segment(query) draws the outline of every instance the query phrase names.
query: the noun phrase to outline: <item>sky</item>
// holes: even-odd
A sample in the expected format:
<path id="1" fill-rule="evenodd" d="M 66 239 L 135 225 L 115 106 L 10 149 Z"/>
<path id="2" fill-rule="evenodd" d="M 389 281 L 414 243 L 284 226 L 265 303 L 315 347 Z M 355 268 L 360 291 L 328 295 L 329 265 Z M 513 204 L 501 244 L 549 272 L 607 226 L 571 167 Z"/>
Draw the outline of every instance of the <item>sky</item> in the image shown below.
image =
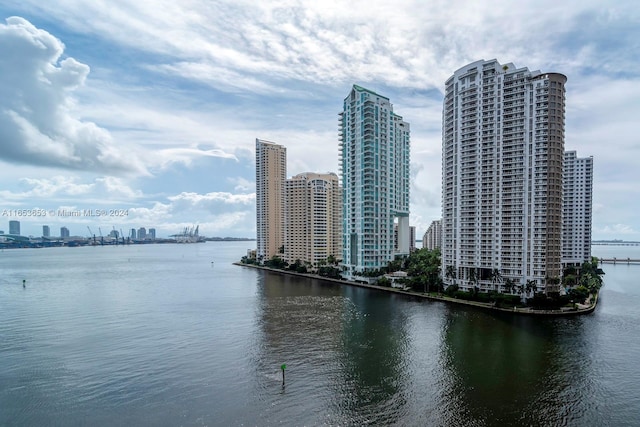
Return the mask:
<path id="1" fill-rule="evenodd" d="M 394 110 L 411 125 L 411 222 L 420 238 L 432 221 L 441 217 L 441 126 L 444 83 L 461 66 L 482 59 L 567 75 L 565 150 L 576 150 L 579 157 L 594 156 L 593 239 L 640 240 L 640 6 L 635 1 L 549 0 L 521 1 L 395 0 L 308 1 L 184 0 L 91 1 L 69 0 L 3 0 L 0 6 L 0 229 L 8 233 L 9 220 L 20 220 L 22 235 L 40 236 L 44 224 L 57 236 L 61 225 L 80 236 L 141 227 L 156 228 L 158 236 L 167 236 L 198 224 L 201 235 L 255 238 L 255 138 L 268 140 L 287 146 L 287 176 L 308 172 L 338 172 L 338 112 L 354 83 L 390 97 Z"/>

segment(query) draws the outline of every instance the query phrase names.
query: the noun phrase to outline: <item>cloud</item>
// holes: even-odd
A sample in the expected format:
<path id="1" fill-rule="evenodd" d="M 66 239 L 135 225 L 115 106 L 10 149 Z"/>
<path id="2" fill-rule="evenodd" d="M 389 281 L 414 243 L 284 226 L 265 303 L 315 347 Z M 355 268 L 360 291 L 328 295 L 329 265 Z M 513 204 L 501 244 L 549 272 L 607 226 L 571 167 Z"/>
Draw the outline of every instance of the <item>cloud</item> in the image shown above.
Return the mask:
<path id="1" fill-rule="evenodd" d="M 337 114 L 351 83 L 357 83 L 390 97 L 395 111 L 412 124 L 411 224 L 426 226 L 439 215 L 442 90 L 446 79 L 460 66 L 484 58 L 568 75 L 566 149 L 576 149 L 579 156 L 594 155 L 594 230 L 604 230 L 607 222 L 636 225 L 634 202 L 627 202 L 640 178 L 635 120 L 638 115 L 638 6 L 629 0 L 610 3 L 592 0 L 540 0 L 519 2 L 516 8 L 507 0 L 495 0 L 491 6 L 460 0 L 432 0 L 426 8 L 421 0 L 352 0 L 348 9 L 338 0 L 315 2 L 292 0 L 270 2 L 190 0 L 189 6 L 167 0 L 128 2 L 83 2 L 79 0 L 56 0 L 54 7 L 37 0 L 10 0 L 9 7 L 39 19 L 48 28 L 60 28 L 73 55 L 91 65 L 91 79 L 87 79 L 89 67 L 65 56 L 63 43 L 44 31 L 36 30 L 41 47 L 29 56 L 18 44 L 0 45 L 18 60 L 24 60 L 32 74 L 10 77 L 49 90 L 45 107 L 32 102 L 20 110 L 16 96 L 0 99 L 0 118 L 31 143 L 0 153 L 8 162 L 18 149 L 20 161 L 81 170 L 83 163 L 103 176 L 117 173 L 98 163 L 96 148 L 119 167 L 130 161 L 157 175 L 140 180 L 157 192 L 170 192 L 138 204 L 157 213 L 163 212 L 165 224 L 189 223 L 188 215 L 213 225 L 228 210 L 251 217 L 251 204 L 230 203 L 231 197 L 209 191 L 223 190 L 246 194 L 255 190 L 250 182 L 255 137 L 266 139 L 288 146 L 288 175 L 309 171 L 338 171 Z M 212 169 L 211 189 L 201 166 L 215 162 L 199 161 L 203 157 L 226 158 L 224 175 L 241 177 L 237 182 Z M 67 131 L 64 138 L 45 130 L 39 108 L 71 120 L 52 120 Z M 85 129 L 84 137 L 99 141 L 88 146 L 95 151 L 77 149 L 78 128 Z M 95 180 L 75 180 L 75 185 L 103 185 Z M 163 177 L 174 177 L 175 186 L 168 190 Z M 189 180 L 199 171 L 197 191 Z M 1 26 L 2 35 L 20 25 Z M 122 182 L 131 189 L 136 204 L 134 183 Z M 46 73 L 60 69 L 56 78 Z M 82 50 L 87 45 L 100 48 Z M 12 194 L 25 190 L 12 188 Z"/>
<path id="2" fill-rule="evenodd" d="M 215 192 L 204 194 L 200 194 L 189 192 L 184 192 L 178 195 L 168 197 L 169 200 L 173 202 L 176 207 L 183 206 L 187 206 L 200 209 L 210 209 L 220 204 L 231 205 L 250 205 L 255 203 L 255 193 L 249 194 L 235 194 L 224 192 Z"/>
<path id="3" fill-rule="evenodd" d="M 23 191 L 16 191 L 4 190 L 0 191 L 0 199 L 3 203 L 20 201 L 34 203 L 42 203 L 72 200 L 81 197 L 85 202 L 111 203 L 117 199 L 125 199 L 129 203 L 144 196 L 142 191 L 133 189 L 120 178 L 110 176 L 98 177 L 89 183 L 81 183 L 77 177 L 62 176 L 60 175 L 49 178 L 20 178 L 19 183 Z"/>
<path id="4" fill-rule="evenodd" d="M 236 156 L 225 152 L 219 149 L 214 149 L 206 150 L 195 147 L 193 148 L 173 148 L 163 149 L 156 152 L 149 153 L 148 158 L 151 163 L 156 167 L 165 168 L 174 163 L 180 163 L 189 166 L 195 158 L 210 157 L 214 157 L 232 159 L 237 162 L 238 160 Z"/>
<path id="5" fill-rule="evenodd" d="M 637 234 L 639 233 L 630 226 L 626 224 L 614 224 L 612 225 L 607 225 L 597 231 L 605 235 L 618 236 L 623 235 L 627 235 L 625 236 Z"/>
<path id="6" fill-rule="evenodd" d="M 0 24 L 0 125 L 0 159 L 5 161 L 77 170 L 90 170 L 115 173 L 144 173 L 145 169 L 132 152 L 126 153 L 113 142 L 107 131 L 90 122 L 82 122 L 72 115 L 74 104 L 72 92 L 83 85 L 89 72 L 89 67 L 71 58 L 60 60 L 64 50 L 62 42 L 44 30 L 38 29 L 26 20 L 18 17 L 11 17 L 6 20 L 7 24 Z"/>
<path id="7" fill-rule="evenodd" d="M 251 190 L 255 191 L 255 181 L 251 181 L 241 177 L 228 177 L 226 180 L 234 185 L 234 190 L 242 192 L 247 192 Z"/>

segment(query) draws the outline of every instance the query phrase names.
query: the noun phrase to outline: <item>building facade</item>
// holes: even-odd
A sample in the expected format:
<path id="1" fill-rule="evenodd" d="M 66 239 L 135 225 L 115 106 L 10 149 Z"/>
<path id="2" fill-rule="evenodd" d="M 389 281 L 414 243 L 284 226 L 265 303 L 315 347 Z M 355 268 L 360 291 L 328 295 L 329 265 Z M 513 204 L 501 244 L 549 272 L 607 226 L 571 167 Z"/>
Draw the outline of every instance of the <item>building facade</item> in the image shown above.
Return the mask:
<path id="1" fill-rule="evenodd" d="M 11 220 L 10 222 L 9 220 L 9 234 L 14 235 L 20 235 L 20 221 L 15 220 Z"/>
<path id="2" fill-rule="evenodd" d="M 422 243 L 422 247 L 431 250 L 437 249 L 441 248 L 442 244 L 442 220 L 434 220 L 429 227 L 423 236 Z"/>
<path id="3" fill-rule="evenodd" d="M 416 228 L 415 226 L 411 226 L 409 227 L 410 231 L 410 242 L 409 249 L 411 253 L 415 251 L 416 249 Z"/>
<path id="4" fill-rule="evenodd" d="M 43 225 L 42 232 L 42 237 L 50 237 L 50 227 L 47 225 Z"/>
<path id="5" fill-rule="evenodd" d="M 408 255 L 410 246 L 409 214 L 410 126 L 398 115 L 393 112 L 393 107 L 388 98 L 354 84 L 348 96 L 344 99 L 343 110 L 339 115 L 340 156 L 340 169 L 343 191 L 343 271 L 345 277 L 351 278 L 364 272 L 383 268 L 398 255 Z M 394 241 L 394 225 L 398 226 L 398 243 Z"/>
<path id="6" fill-rule="evenodd" d="M 64 226 L 60 228 L 60 237 L 63 238 L 68 238 L 70 237 L 70 233 L 68 228 Z"/>
<path id="7" fill-rule="evenodd" d="M 578 266 L 584 262 L 591 260 L 592 218 L 593 168 L 593 157 L 578 158 L 576 151 L 568 151 L 564 153 L 563 180 L 562 247 L 562 261 L 563 267 Z"/>
<path id="8" fill-rule="evenodd" d="M 297 260 L 315 267 L 324 262 L 331 256 L 336 260 L 340 260 L 342 256 L 342 193 L 338 177 L 335 173 L 320 174 L 309 172 L 297 175 L 286 180 L 285 227 L 285 260 L 289 263 L 293 263 Z"/>
<path id="9" fill-rule="evenodd" d="M 283 249 L 284 243 L 285 188 L 286 174 L 286 147 L 272 142 L 256 139 L 256 221 L 257 243 L 256 258 L 261 262 L 268 260 L 275 256 L 284 257 Z"/>
<path id="10" fill-rule="evenodd" d="M 558 289 L 561 276 L 562 182 L 564 147 L 565 84 L 567 79 L 563 74 L 533 71 L 513 65 L 481 60 L 460 68 L 446 82 L 443 111 L 442 172 L 442 275 L 446 285 L 457 284 L 464 289 L 476 287 L 483 291 L 506 289 L 500 284 L 513 283 L 516 287 L 534 284 L 537 291 L 553 291 Z"/>

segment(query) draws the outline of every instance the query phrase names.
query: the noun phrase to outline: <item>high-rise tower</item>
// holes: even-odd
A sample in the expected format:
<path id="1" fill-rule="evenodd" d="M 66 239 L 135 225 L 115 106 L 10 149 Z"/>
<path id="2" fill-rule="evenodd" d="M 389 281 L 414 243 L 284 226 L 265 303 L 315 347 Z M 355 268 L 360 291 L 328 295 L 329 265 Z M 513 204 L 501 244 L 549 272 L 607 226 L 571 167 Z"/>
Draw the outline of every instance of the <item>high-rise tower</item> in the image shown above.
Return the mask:
<path id="1" fill-rule="evenodd" d="M 534 282 L 537 290 L 557 290 L 561 272 L 562 175 L 564 148 L 565 76 L 557 73 L 544 73 L 517 67 L 511 63 L 502 65 L 495 60 L 481 60 L 465 66 L 455 72 L 446 82 L 443 116 L 442 165 L 442 196 L 443 222 L 442 273 L 446 285 L 457 283 L 464 289 L 499 290 L 501 282 L 523 287 Z"/>
<path id="2" fill-rule="evenodd" d="M 11 220 L 10 222 L 9 220 L 9 234 L 14 235 L 20 235 L 20 221 L 15 220 Z"/>
<path id="3" fill-rule="evenodd" d="M 593 171 L 593 157 L 578 158 L 576 151 L 566 151 L 564 156 L 563 193 L 562 260 L 563 266 L 580 266 L 583 262 L 591 260 L 591 246 Z"/>
<path id="4" fill-rule="evenodd" d="M 322 174 L 307 172 L 286 180 L 285 237 L 285 260 L 289 263 L 293 263 L 297 260 L 316 266 L 325 261 L 331 256 L 336 260 L 342 259 L 342 193 L 336 173 L 328 173 Z"/>
<path id="5" fill-rule="evenodd" d="M 275 256 L 285 257 L 281 250 L 284 243 L 285 186 L 286 176 L 286 147 L 265 140 L 256 139 L 256 214 L 257 248 L 256 256 L 259 261 L 265 261 Z"/>
<path id="6" fill-rule="evenodd" d="M 410 126 L 399 115 L 395 114 L 388 98 L 355 84 L 344 101 L 343 110 L 339 116 L 341 178 L 343 189 L 343 264 L 345 276 L 349 278 L 360 273 L 385 267 L 397 255 L 408 255 L 410 244 L 409 220 L 410 156 Z M 397 223 L 398 229 L 397 246 L 394 240 L 394 227 Z"/>

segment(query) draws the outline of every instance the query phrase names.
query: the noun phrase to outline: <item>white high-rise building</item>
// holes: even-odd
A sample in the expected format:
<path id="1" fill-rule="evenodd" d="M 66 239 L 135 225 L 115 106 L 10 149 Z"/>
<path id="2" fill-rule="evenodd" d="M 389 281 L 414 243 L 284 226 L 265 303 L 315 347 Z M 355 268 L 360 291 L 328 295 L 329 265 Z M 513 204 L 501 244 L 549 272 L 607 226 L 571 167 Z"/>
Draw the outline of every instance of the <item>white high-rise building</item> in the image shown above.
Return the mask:
<path id="1" fill-rule="evenodd" d="M 285 235 L 285 260 L 289 263 L 293 263 L 297 260 L 316 266 L 326 261 L 329 256 L 333 256 L 336 260 L 340 260 L 342 256 L 342 194 L 338 177 L 335 173 L 322 174 L 307 172 L 286 180 Z"/>
<path id="2" fill-rule="evenodd" d="M 584 261 L 591 261 L 592 198 L 593 184 L 593 157 L 578 158 L 576 151 L 568 151 L 564 153 L 562 232 L 562 263 L 564 267 L 581 265 Z"/>
<path id="3" fill-rule="evenodd" d="M 410 126 L 399 115 L 395 114 L 388 98 L 355 84 L 344 101 L 343 110 L 339 115 L 340 153 L 340 168 L 343 191 L 343 265 L 345 277 L 350 278 L 363 272 L 383 268 L 398 255 L 408 255 L 410 248 L 409 212 L 410 168 Z M 397 223 L 398 229 L 397 247 L 394 240 L 394 227 Z"/>
<path id="4" fill-rule="evenodd" d="M 281 252 L 284 241 L 285 191 L 286 171 L 286 147 L 265 140 L 256 139 L 256 215 L 257 247 L 256 256 L 259 261 L 266 261 L 275 256 L 285 257 Z"/>
<path id="5" fill-rule="evenodd" d="M 441 248 L 442 244 L 442 220 L 434 220 L 424 234 L 422 244 L 424 248 L 431 250 Z"/>
<path id="6" fill-rule="evenodd" d="M 456 283 L 466 290 L 476 286 L 481 290 L 501 289 L 500 284 L 508 280 L 518 286 L 534 283 L 537 291 L 556 291 L 561 275 L 562 175 L 564 148 L 565 76 L 557 73 L 544 73 L 517 67 L 510 63 L 502 65 L 495 60 L 481 60 L 460 68 L 446 82 L 443 116 L 442 174 L 443 220 L 442 275 L 446 285 Z"/>

